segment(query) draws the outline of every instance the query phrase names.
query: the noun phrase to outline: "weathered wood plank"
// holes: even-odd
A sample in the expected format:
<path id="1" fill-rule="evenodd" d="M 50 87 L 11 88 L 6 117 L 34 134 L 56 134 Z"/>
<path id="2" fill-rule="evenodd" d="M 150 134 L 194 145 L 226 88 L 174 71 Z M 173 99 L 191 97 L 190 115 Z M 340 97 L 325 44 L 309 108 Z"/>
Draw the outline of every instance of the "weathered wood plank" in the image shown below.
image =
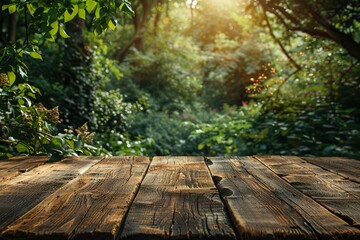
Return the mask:
<path id="1" fill-rule="evenodd" d="M 201 157 L 155 157 L 152 162 L 148 172 L 143 181 L 138 194 L 135 199 L 128 213 L 120 239 L 165 239 L 169 238 L 174 239 L 235 239 L 235 234 L 231 227 L 220 198 L 206 165 Z"/>
<path id="2" fill-rule="evenodd" d="M 357 229 L 352 227 L 342 219 L 337 217 L 321 205 L 308 196 L 303 194 L 295 188 L 290 187 L 291 185 L 284 181 L 281 181 L 281 178 L 277 176 L 268 168 L 258 162 L 254 172 L 260 178 L 267 183 L 269 187 L 273 188 L 275 193 L 283 200 L 290 205 L 303 216 L 306 222 L 317 231 L 319 238 L 339 239 L 356 239 L 360 238 L 360 231 Z M 327 176 L 326 170 L 319 170 L 319 173 L 323 173 Z M 296 157 L 291 159 L 295 162 L 297 161 Z M 245 165 L 248 161 L 244 161 Z"/>
<path id="3" fill-rule="evenodd" d="M 3 235 L 9 238 L 14 239 L 25 236 L 28 238 L 45 239 L 114 239 L 118 233 L 120 227 L 131 202 L 149 165 L 149 159 L 146 157 L 109 157 L 92 167 L 85 173 L 72 181 L 58 190 L 22 217 L 6 228 Z"/>
<path id="4" fill-rule="evenodd" d="M 277 214 L 281 220 L 277 219 L 273 220 L 272 230 L 268 230 L 269 237 L 278 238 L 276 237 L 294 239 L 287 234 L 297 234 L 301 228 L 304 235 L 296 235 L 300 238 L 305 235 L 307 239 L 313 237 L 311 231 L 315 232 L 317 237 L 323 239 L 356 239 L 360 237 L 360 230 L 353 227 L 332 213 L 309 197 L 297 190 L 267 167 L 254 158 L 248 157 L 227 160 L 220 165 L 232 164 L 229 173 L 222 173 L 227 179 L 227 181 L 223 180 L 219 183 L 220 188 L 231 190 L 224 198 L 228 203 L 230 209 L 237 224 L 241 229 L 240 234 L 246 238 L 250 238 L 256 235 L 261 235 L 262 233 L 255 222 L 261 222 L 261 218 L 276 218 Z M 264 212 L 252 214 L 253 208 L 249 210 L 237 201 L 247 202 L 249 192 L 260 189 L 264 189 L 258 194 L 249 194 L 255 200 L 249 200 L 249 208 L 257 201 L 260 209 L 265 208 Z M 236 184 L 233 179 L 229 180 L 232 174 L 235 176 L 242 176 L 242 181 L 246 183 Z M 260 195 L 266 192 L 266 188 L 278 199 L 282 202 L 283 208 L 280 207 L 275 198 L 268 193 L 264 196 Z M 209 167 L 214 175 L 222 171 L 216 172 L 216 168 L 224 169 L 223 165 L 213 169 L 213 165 Z M 284 222 L 295 228 L 294 232 L 290 232 L 286 227 Z M 249 181 L 254 178 L 251 183 L 254 185 L 244 190 L 244 185 L 249 185 Z M 252 219 L 255 214 L 258 214 L 257 221 Z M 233 197 L 238 198 L 233 202 L 229 201 Z M 283 220 L 283 215 L 288 213 L 288 217 Z M 213 161 L 216 165 L 216 159 L 209 158 Z M 253 233 L 254 229 L 259 231 L 255 234 Z M 280 228 L 274 227 L 280 223 Z M 267 223 L 263 226 L 266 230 Z M 255 184 L 256 179 L 259 183 Z M 271 200 L 267 199 L 271 196 Z M 301 218 L 303 223 L 301 225 Z M 251 237 L 246 234 L 249 233 Z"/>
<path id="5" fill-rule="evenodd" d="M 9 224 L 31 209 L 48 196 L 62 186 L 79 175 L 85 172 L 93 165 L 100 161 L 103 158 L 95 157 L 84 157 L 80 158 L 72 158 L 66 159 L 60 162 L 52 163 L 46 163 L 16 177 L 7 181 L 3 182 L 3 187 L 0 191 L 0 231 Z"/>
<path id="6" fill-rule="evenodd" d="M 360 183 L 360 161 L 358 160 L 350 159 L 335 157 L 303 157 L 301 158 L 305 160 L 308 162 L 316 165 L 320 167 L 338 174 L 342 176 L 358 183 Z"/>
<path id="7" fill-rule="evenodd" d="M 315 231 L 307 225 L 301 215 L 290 206 L 277 197 L 275 193 L 264 183 L 248 172 L 248 170 L 241 163 L 225 158 L 210 158 L 208 161 L 208 166 L 220 192 L 227 206 L 235 224 L 235 228 L 242 239 L 316 239 Z"/>
<path id="8" fill-rule="evenodd" d="M 282 176 L 289 183 L 296 188 L 324 206 L 332 212 L 346 221 L 351 225 L 356 226 L 360 226 L 360 184 L 345 179 L 339 175 L 325 170 L 315 165 L 309 163 L 296 156 L 256 156 L 257 159 L 272 170 L 277 174 L 282 173 L 285 168 L 287 174 Z M 274 165 L 274 159 L 279 162 L 283 162 L 284 168 L 277 168 L 278 164 Z M 308 174 L 302 174 L 305 170 Z M 285 167 L 290 165 L 293 167 Z"/>
<path id="9" fill-rule="evenodd" d="M 42 156 L 35 156 L 33 157 L 16 157 L 6 160 L 1 160 L 0 163 L 0 189 L 2 188 L 2 184 L 1 183 L 5 181 L 13 178 L 21 174 L 22 173 L 27 172 L 36 167 L 45 163 L 49 158 L 50 157 Z"/>
<path id="10" fill-rule="evenodd" d="M 359 212 L 360 214 L 360 203 L 359 199 L 346 199 L 346 201 L 345 201 L 341 199 L 317 199 L 318 202 L 327 208 L 332 212 L 343 219 L 351 225 L 359 229 L 360 229 Z M 360 236 L 357 236 L 357 239 L 360 239 Z"/>
<path id="11" fill-rule="evenodd" d="M 342 176 L 326 170 L 307 162 L 296 156 L 255 156 L 258 160 L 295 187 L 312 198 L 321 198 L 344 199 L 360 199 L 360 184 L 354 182 L 343 178 Z M 282 165 L 274 164 L 274 160 L 282 162 Z"/>

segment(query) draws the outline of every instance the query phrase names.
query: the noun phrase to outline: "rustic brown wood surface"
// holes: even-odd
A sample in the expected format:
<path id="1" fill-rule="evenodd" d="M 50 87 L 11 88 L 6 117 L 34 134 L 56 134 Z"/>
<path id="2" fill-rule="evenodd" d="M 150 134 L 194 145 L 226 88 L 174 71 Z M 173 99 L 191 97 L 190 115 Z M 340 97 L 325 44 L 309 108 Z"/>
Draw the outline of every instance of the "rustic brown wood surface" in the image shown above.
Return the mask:
<path id="1" fill-rule="evenodd" d="M 352 226 L 360 226 L 360 211 L 356 211 L 356 209 L 360 209 L 360 189 L 358 184 L 348 179 L 345 179 L 335 171 L 331 172 L 325 170 L 315 165 L 309 163 L 298 157 L 290 156 L 285 157 L 278 156 L 256 157 L 259 160 L 277 174 L 286 170 L 286 175 L 282 174 L 282 177 L 293 186 L 312 198 L 338 216 L 347 220 Z M 273 163 L 276 158 L 281 164 Z M 341 202 L 345 202 L 348 204 L 341 204 Z M 327 161 L 324 157 L 322 161 Z M 282 168 L 278 168 L 278 166 L 282 166 Z"/>
<path id="2" fill-rule="evenodd" d="M 126 239 L 161 239 L 165 238 L 178 239 L 183 239 L 190 238 L 197 239 L 201 238 L 210 239 L 235 239 L 235 235 L 232 229 L 230 222 L 227 217 L 222 202 L 202 157 L 155 157 L 141 186 L 139 192 L 130 209 L 126 220 L 121 238 Z"/>
<path id="3" fill-rule="evenodd" d="M 29 171 L 2 183 L 3 185 L 0 191 L 0 230 L 22 215 L 31 209 L 37 204 L 56 190 L 68 182 L 84 172 L 101 159 L 99 158 L 93 158 L 88 157 L 84 158 L 74 159 L 73 158 L 64 160 L 60 162 L 41 165 Z"/>
<path id="4" fill-rule="evenodd" d="M 84 157 L 72 158 L 53 163 L 45 162 L 48 158 L 30 157 L 18 157 L 13 159 L 0 161 L 0 240 L 17 239 L 72 239 L 221 239 L 318 239 L 325 240 L 360 239 L 360 161 L 356 160 L 336 157 L 328 158 L 285 156 L 254 156 L 252 157 L 155 157 L 151 162 L 145 157 Z"/>
<path id="5" fill-rule="evenodd" d="M 25 233 L 34 238 L 51 239 L 66 239 L 70 238 L 79 239 L 85 239 L 90 237 L 96 239 L 113 239 L 117 235 L 128 208 L 147 169 L 149 162 L 148 158 L 144 157 L 109 157 L 93 166 L 84 174 L 58 190 L 26 214 L 5 229 L 4 235 L 9 238 L 17 236 L 24 236 Z"/>
<path id="6" fill-rule="evenodd" d="M 251 239 L 257 237 L 262 238 L 271 238 L 271 236 L 277 236 L 284 239 L 290 239 L 299 238 L 306 235 L 309 239 L 315 239 L 315 231 L 310 228 L 304 221 L 303 217 L 295 210 L 281 199 L 277 197 L 273 189 L 256 176 L 252 171 L 248 165 L 252 165 L 256 160 L 251 161 L 245 166 L 235 159 L 217 158 L 211 158 L 207 161 L 214 179 L 220 192 L 229 210 L 231 216 L 234 222 L 239 235 L 244 239 Z"/>
<path id="7" fill-rule="evenodd" d="M 46 157 L 42 156 L 40 157 L 15 157 L 11 159 L 5 160 L 0 161 L 0 190 L 2 187 L 2 182 L 3 182 L 19 175 L 23 173 L 27 172 L 36 167 L 45 163 L 49 158 L 50 157 Z"/>
<path id="8" fill-rule="evenodd" d="M 262 233 L 265 234 L 263 237 L 284 238 L 292 239 L 297 238 L 310 238 L 314 237 L 304 226 L 308 226 L 321 239 L 327 238 L 334 239 L 340 238 L 345 239 L 352 239 L 357 236 L 360 232 L 357 228 L 350 226 L 347 222 L 333 214 L 321 205 L 289 184 L 271 170 L 256 159 L 252 157 L 237 158 L 227 159 L 227 164 L 231 164 L 234 169 L 238 169 L 239 173 L 234 172 L 233 176 L 240 176 L 244 173 L 250 174 L 243 178 L 254 178 L 262 183 L 262 187 L 267 189 L 273 193 L 278 200 L 282 202 L 284 208 L 288 208 L 289 212 L 281 209 L 272 202 L 267 202 L 270 198 L 268 194 L 262 197 L 261 193 L 254 194 L 259 199 L 263 199 L 264 202 L 257 208 L 261 208 L 264 205 L 272 209 L 279 218 L 276 223 L 275 219 L 271 222 L 273 230 L 277 230 L 272 234 L 262 229 L 256 229 L 256 224 L 252 226 L 248 224 L 247 220 L 254 218 L 261 220 L 266 215 L 271 215 L 267 212 L 263 215 L 262 211 L 258 216 L 258 212 L 252 212 L 244 214 L 245 210 L 241 204 L 238 204 L 238 200 L 231 204 L 231 195 L 225 198 L 228 203 L 230 211 L 233 215 L 234 221 L 238 223 L 238 227 L 242 229 L 240 233 L 246 238 L 250 239 Z M 288 230 L 281 225 L 282 221 L 287 222 L 289 227 Z M 291 220 L 285 219 L 281 212 L 294 218 Z M 299 225 L 298 219 L 302 219 L 303 226 Z M 209 158 L 216 166 L 216 159 Z M 244 183 L 240 183 L 238 188 L 244 187 Z M 239 198 L 245 198 L 242 193 Z M 302 229 L 303 233 L 295 230 Z M 290 229 L 294 229 L 293 233 Z M 230 178 L 227 175 L 227 180 Z M 295 214 L 298 213 L 299 217 Z M 220 161 L 224 160 L 220 158 Z"/>
<path id="9" fill-rule="evenodd" d="M 307 158 L 302 158 L 309 162 L 325 169 L 339 174 L 345 178 L 349 178 L 349 179 L 358 183 L 360 183 L 360 161 L 358 160 L 334 157 L 318 158 L 312 157 L 305 157 Z"/>

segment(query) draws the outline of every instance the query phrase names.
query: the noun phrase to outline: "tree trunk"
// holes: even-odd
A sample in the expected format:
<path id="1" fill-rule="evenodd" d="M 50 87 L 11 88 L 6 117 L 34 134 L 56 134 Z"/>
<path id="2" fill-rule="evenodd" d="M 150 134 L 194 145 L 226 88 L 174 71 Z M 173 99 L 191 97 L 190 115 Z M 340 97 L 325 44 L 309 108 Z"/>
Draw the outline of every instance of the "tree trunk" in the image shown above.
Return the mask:
<path id="1" fill-rule="evenodd" d="M 356 42 L 355 41 L 351 36 L 342 32 L 341 32 L 334 28 L 330 29 L 326 29 L 329 31 L 327 31 L 330 37 L 328 39 L 335 41 L 337 43 L 347 50 L 347 52 L 359 62 L 360 62 L 360 44 Z"/>
<path id="2" fill-rule="evenodd" d="M 346 50 L 353 57 L 360 63 L 360 43 L 356 42 L 352 35 L 341 31 L 335 27 L 334 23 L 329 22 L 330 20 L 322 15 L 320 11 L 306 1 L 297 1 L 301 5 L 303 9 L 308 15 L 308 19 L 309 23 L 305 26 L 300 19 L 301 15 L 297 16 L 297 15 L 291 13 L 284 8 L 288 7 L 291 11 L 290 6 L 284 6 L 278 5 L 273 2 L 268 2 L 263 0 L 259 0 L 259 2 L 264 11 L 268 12 L 276 16 L 277 19 L 284 25 L 287 30 L 292 31 L 298 31 L 306 33 L 312 36 L 314 36 L 327 39 L 337 43 Z"/>
<path id="3" fill-rule="evenodd" d="M 143 40 L 143 36 L 146 28 L 146 24 L 148 23 L 149 19 L 151 16 L 151 11 L 154 5 L 155 7 L 157 2 L 158 1 L 150 0 L 139 0 L 139 2 L 138 3 L 134 5 L 133 9 L 135 12 L 133 19 L 134 29 L 134 37 L 122 48 L 115 54 L 115 58 L 119 61 L 121 62 L 125 58 L 127 53 L 129 49 L 133 46 L 138 50 L 144 53 L 145 49 L 145 48 Z"/>
<path id="4" fill-rule="evenodd" d="M 154 35 L 156 36 L 158 31 L 159 23 L 159 22 L 161 18 L 162 9 L 163 5 L 163 0 L 157 0 L 156 9 L 156 14 L 154 20 Z"/>
<path id="5" fill-rule="evenodd" d="M 15 42 L 16 40 L 16 27 L 17 17 L 16 13 L 12 13 L 14 14 L 10 14 L 8 18 L 8 42 Z"/>

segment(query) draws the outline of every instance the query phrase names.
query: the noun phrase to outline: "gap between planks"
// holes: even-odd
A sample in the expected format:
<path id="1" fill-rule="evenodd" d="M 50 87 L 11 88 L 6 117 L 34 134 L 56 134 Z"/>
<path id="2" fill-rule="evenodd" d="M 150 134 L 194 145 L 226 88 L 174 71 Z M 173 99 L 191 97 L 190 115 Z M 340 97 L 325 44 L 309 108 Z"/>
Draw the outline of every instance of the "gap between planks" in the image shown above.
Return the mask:
<path id="1" fill-rule="evenodd" d="M 208 164 L 211 172 L 224 199 L 229 209 L 239 234 L 242 238 L 247 239 L 252 237 L 261 236 L 265 238 L 274 238 L 279 237 L 283 239 L 303 238 L 309 239 L 318 237 L 328 239 L 344 238 L 355 239 L 359 238 L 359 230 L 350 226 L 341 219 L 334 215 L 322 206 L 309 197 L 304 195 L 272 171 L 269 167 L 252 157 L 244 157 L 235 159 L 227 158 L 209 158 Z M 270 219 L 270 222 L 266 222 L 265 217 Z M 305 219 L 307 225 L 302 225 Z M 246 198 L 252 198 L 251 202 Z M 266 224 L 261 225 L 264 220 Z M 269 230 L 268 226 L 272 226 Z M 255 217 L 256 220 L 252 222 Z"/>
<path id="2" fill-rule="evenodd" d="M 29 239 L 114 239 L 117 235 L 126 213 L 142 180 L 149 165 L 149 160 L 145 157 L 109 157 L 96 164 L 89 169 L 82 175 L 56 191 L 42 202 L 16 221 L 6 228 L 3 235 L 10 238 L 20 238 L 25 236 Z"/>
<path id="3" fill-rule="evenodd" d="M 236 237 L 226 213 L 218 192 L 214 184 L 209 171 L 202 157 L 169 157 L 155 157 L 151 163 L 149 169 L 131 206 L 125 222 L 120 238 L 134 240 L 141 239 L 235 239 Z"/>
<path id="4" fill-rule="evenodd" d="M 240 238 L 246 239 L 250 239 L 255 235 L 251 235 L 258 230 L 254 229 L 256 228 L 251 228 L 251 226 L 245 224 L 250 224 L 243 219 L 243 222 L 240 222 L 240 228 L 239 226 L 239 222 L 237 221 L 239 216 L 234 213 L 234 210 L 231 205 L 231 198 L 233 197 L 234 191 L 229 188 L 223 186 L 226 178 L 218 178 L 217 175 L 212 172 L 213 167 L 211 165 L 212 162 L 207 160 L 212 158 L 206 158 L 201 160 L 208 165 L 207 168 L 208 173 L 213 176 L 212 181 L 216 184 L 218 197 L 215 195 L 214 201 L 218 201 L 215 199 L 221 196 L 221 202 L 225 202 L 226 208 L 223 209 L 229 213 L 221 213 L 226 216 L 231 216 L 233 221 L 228 221 L 225 225 L 233 227 L 233 228 L 239 237 Z M 301 227 L 293 225 L 293 227 L 290 226 L 290 234 L 288 235 L 284 232 L 276 233 L 276 230 L 279 229 L 279 225 L 275 228 L 275 232 L 270 230 L 270 232 L 261 232 L 256 236 L 262 236 L 268 239 L 277 239 L 278 237 L 282 237 L 290 239 L 294 239 L 295 236 L 301 239 L 305 236 L 307 240 L 308 239 L 320 237 L 326 239 L 334 239 L 338 236 L 346 238 L 350 236 L 351 239 L 358 239 L 359 237 L 351 238 L 352 234 L 348 235 L 346 232 L 342 235 L 331 234 L 327 235 L 324 233 L 320 233 L 316 232 L 316 228 L 308 227 L 312 224 L 309 224 L 309 226 L 301 226 Z M 270 186 L 265 186 L 267 181 L 264 181 L 264 176 L 260 174 L 262 176 L 260 177 L 253 176 L 254 170 L 255 172 L 259 169 L 253 168 L 249 169 L 244 169 L 242 177 L 247 176 L 246 182 L 247 184 L 252 183 L 250 184 L 255 184 L 258 188 L 254 189 L 263 193 L 270 190 L 268 189 L 275 190 Z M 173 220 L 175 219 L 181 222 L 181 217 L 179 218 L 176 208 L 176 203 L 173 202 L 169 205 L 174 206 L 172 214 L 172 222 L 171 220 L 169 235 L 175 237 L 180 237 L 187 238 L 182 232 L 186 231 L 186 229 L 182 229 L 181 227 L 176 230 L 176 224 L 180 223 Z M 278 204 L 277 208 L 281 209 L 283 207 L 279 206 L 285 203 L 289 205 L 288 198 L 278 200 L 277 198 L 279 193 L 274 192 L 277 194 L 271 193 L 267 193 L 270 197 L 268 198 L 275 202 L 274 205 Z M 200 196 L 190 194 L 192 193 L 187 191 L 181 193 L 180 190 L 180 195 L 175 198 L 180 199 L 183 205 L 185 201 L 190 201 L 193 199 Z M 257 160 L 260 164 L 291 185 L 295 189 L 299 189 L 293 184 L 285 179 L 283 179 L 288 177 L 278 172 L 278 174 L 270 167 L 265 164 L 259 160 Z M 136 198 L 137 198 L 140 193 L 140 188 L 138 187 L 135 191 L 129 205 L 130 205 L 125 213 L 123 218 L 126 219 L 128 218 L 130 209 L 132 208 Z M 119 230 L 116 238 L 120 238 L 120 235 L 123 231 L 125 227 L 125 221 L 122 221 L 122 225 L 120 222 L 120 226 L 116 226 Z M 188 186 L 192 188 L 196 188 L 200 186 L 196 185 L 191 182 L 186 182 L 185 180 L 185 185 L 182 183 L 179 185 Z M 298 208 L 290 203 L 291 207 L 285 207 L 282 211 L 286 212 L 287 210 L 291 211 L 291 208 L 297 212 Z M 145 170 L 143 179 L 139 182 L 141 183 L 148 174 L 152 163 L 148 164 L 146 170 Z M 284 226 L 286 230 L 286 221 L 284 225 L 284 218 L 280 222 L 280 227 L 284 228 Z M 230 239 L 234 239 L 234 233 L 228 232 L 228 238 L 230 235 Z M 80 235 L 83 237 L 95 237 L 91 234 Z M 274 209 L 269 209 L 264 212 L 269 211 L 266 213 L 271 215 Z M 261 198 L 257 200 L 259 205 L 262 205 L 258 202 L 265 200 Z M 136 234 L 132 236 L 136 238 L 129 237 L 131 239 L 137 239 Z M 260 229 L 262 227 L 260 220 L 258 225 Z M 159 189 L 166 192 L 166 185 L 165 188 Z M 255 190 L 250 188 L 246 191 L 253 191 Z M 265 215 L 265 221 L 269 216 L 270 215 Z M 290 217 L 295 218 L 290 221 L 295 221 L 297 217 Z M 113 233 L 111 236 L 112 239 L 116 234 Z M 249 204 L 254 204 L 254 201 L 250 201 Z M 181 196 L 180 198 L 179 196 L 185 193 L 185 197 Z M 205 196 L 208 192 L 205 188 Z M 172 180 L 168 177 L 166 181 Z M 257 165 L 257 167 L 261 169 L 261 166 Z M 301 171 L 297 167 L 295 170 Z M 202 197 L 199 198 L 202 202 L 203 198 Z M 70 180 L 75 182 L 76 179 Z M 333 204 L 331 201 L 328 205 Z M 235 164 L 235 167 L 239 167 L 239 166 Z M 130 167 L 129 171 L 131 172 L 132 170 Z M 166 198 L 166 194 L 162 195 Z M 301 215 L 301 211 L 297 213 Z M 323 170 L 330 171 L 324 168 Z M 358 211 L 358 208 L 353 209 Z M 250 229 L 250 231 L 248 232 L 245 231 Z M 103 236 L 110 236 L 108 235 L 100 235 Z M 200 193 L 202 191 L 196 190 Z M 169 158 L 175 158 L 174 156 Z M 335 171 L 331 171 L 334 173 L 335 175 Z M 82 175 L 85 172 L 81 172 Z M 358 201 L 354 202 L 358 204 Z M 299 219 L 301 220 L 302 215 Z M 248 208 L 244 210 L 249 210 Z M 349 214 L 348 212 L 344 214 Z M 145 190 L 145 192 L 149 190 Z M 293 222 L 290 224 L 294 224 Z M 159 237 L 161 238 L 165 236 Z M 159 176 L 154 176 L 157 177 Z M 284 216 L 287 217 L 289 216 Z M 144 236 L 146 235 L 141 235 Z M 29 239 L 31 238 L 26 238 Z M 44 238 L 47 239 L 49 238 Z M 249 165 L 249 161 L 248 162 Z"/>
<path id="5" fill-rule="evenodd" d="M 352 226 L 360 228 L 360 185 L 340 175 L 336 172 L 325 169 L 311 163 L 299 157 L 293 156 L 255 156 L 259 161 L 294 187 L 317 202 Z M 322 158 L 323 164 L 328 158 Z"/>

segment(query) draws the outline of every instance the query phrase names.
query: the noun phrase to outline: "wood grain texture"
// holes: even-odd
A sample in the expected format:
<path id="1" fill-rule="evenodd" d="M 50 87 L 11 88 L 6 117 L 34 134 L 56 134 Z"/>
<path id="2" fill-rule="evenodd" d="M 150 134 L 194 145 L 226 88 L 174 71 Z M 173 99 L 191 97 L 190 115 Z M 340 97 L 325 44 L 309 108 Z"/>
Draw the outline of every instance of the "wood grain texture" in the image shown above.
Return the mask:
<path id="1" fill-rule="evenodd" d="M 256 156 L 254 157 L 269 168 L 275 173 L 280 176 L 295 187 L 312 198 L 345 199 L 360 199 L 360 184 L 356 183 L 345 178 L 338 174 L 326 170 L 305 161 L 299 157 L 293 156 Z M 279 165 L 274 163 L 274 160 L 283 163 Z"/>
<path id="2" fill-rule="evenodd" d="M 277 197 L 275 193 L 268 186 L 248 172 L 247 168 L 235 160 L 231 160 L 226 158 L 209 158 L 208 163 L 211 173 L 235 223 L 235 228 L 242 239 L 316 239 L 315 231 L 304 223 L 304 220 L 300 214 L 290 206 Z"/>
<path id="3" fill-rule="evenodd" d="M 350 159 L 335 157 L 303 157 L 301 158 L 308 162 L 316 165 L 327 170 L 338 174 L 342 176 L 358 183 L 360 183 L 360 161 L 358 160 Z"/>
<path id="4" fill-rule="evenodd" d="M 125 222 L 123 231 L 121 235 L 121 239 L 217 239 L 235 239 L 235 234 L 226 215 L 223 204 L 221 200 L 202 157 L 155 157 L 152 162 L 146 176 L 143 181 L 137 196 L 132 204 Z"/>
<path id="5" fill-rule="evenodd" d="M 311 164 L 296 156 L 256 156 L 257 159 L 272 170 L 277 174 L 286 171 L 286 175 L 282 175 L 283 178 L 293 186 L 310 197 L 353 226 L 360 226 L 360 184 L 357 183 L 344 178 L 338 174 L 325 170 L 315 165 Z M 282 165 L 274 164 L 275 161 L 282 162 Z M 278 166 L 285 166 L 282 168 L 278 168 Z"/>
<path id="6" fill-rule="evenodd" d="M 100 161 L 103 158 L 95 157 L 86 157 L 84 158 L 71 158 L 55 163 L 47 163 L 37 167 L 14 178 L 7 181 L 3 182 L 3 187 L 0 191 L 0 231 L 6 226 L 18 218 L 31 209 L 48 196 L 62 186 L 86 171 L 90 167 Z"/>
<path id="7" fill-rule="evenodd" d="M 288 215 L 292 217 L 296 216 L 301 216 L 305 225 L 307 226 L 315 232 L 317 237 L 323 239 L 358 239 L 360 235 L 360 231 L 347 223 L 333 214 L 321 205 L 312 199 L 293 187 L 267 167 L 253 157 L 242 157 L 227 160 L 229 165 L 231 163 L 233 169 L 243 169 L 243 173 L 234 174 L 234 176 L 240 176 L 245 172 L 252 176 L 244 175 L 248 178 L 255 178 L 258 182 L 262 183 L 262 187 L 270 191 L 281 201 L 283 205 L 287 205 L 291 211 Z M 245 210 L 234 203 L 232 207 L 229 203 L 230 211 L 237 212 L 237 215 L 233 214 L 235 220 L 240 226 L 242 225 L 246 227 L 246 220 L 250 221 L 251 215 L 241 213 Z M 310 233 L 295 219 L 290 223 L 295 224 L 296 222 L 295 229 L 301 229 L 307 235 Z M 275 238 L 282 236 L 279 238 L 285 238 L 284 234 L 288 232 L 280 232 L 275 236 L 276 231 L 271 235 Z M 232 194 L 224 199 L 231 199 Z M 238 198 L 242 197 L 245 198 L 244 194 L 241 194 Z M 255 195 L 260 199 L 260 194 Z M 214 166 L 216 159 L 209 159 L 214 161 Z M 276 212 L 279 211 L 276 204 Z M 241 184 L 240 189 L 245 184 Z M 311 238 L 310 235 L 305 238 Z M 297 215 L 293 212 L 293 211 L 297 212 Z M 277 230 L 274 226 L 273 230 Z M 214 171 L 211 172 L 216 175 Z M 264 198 L 263 201 L 268 200 Z M 268 214 L 267 211 L 264 216 Z M 282 216 L 280 213 L 278 217 Z M 271 207 L 273 205 L 267 205 Z M 289 239 L 293 239 L 291 236 Z"/>
<path id="8" fill-rule="evenodd" d="M 3 235 L 9 238 L 14 239 L 25 236 L 29 239 L 114 239 L 118 232 L 128 208 L 150 163 L 148 157 L 109 157 L 92 167 L 85 173 L 61 188 L 22 217 L 6 228 Z"/>
<path id="9" fill-rule="evenodd" d="M 15 157 L 10 159 L 4 160 L 0 160 L 0 190 L 2 187 L 2 182 L 13 178 L 25 172 L 27 172 L 36 167 L 45 163 L 49 158 L 50 157 L 42 156 L 36 156 L 32 157 Z"/>
<path id="10" fill-rule="evenodd" d="M 274 172 L 259 162 L 255 161 L 250 161 L 254 164 L 248 164 L 250 158 L 241 158 L 241 162 L 245 165 L 248 170 L 259 179 L 267 184 L 275 193 L 278 197 L 288 204 L 303 216 L 304 220 L 316 231 L 319 238 L 324 239 L 358 239 L 360 236 L 360 231 L 350 225 L 342 219 L 333 214 L 324 207 L 306 195 L 305 195 L 275 174 Z"/>
<path id="11" fill-rule="evenodd" d="M 321 204 L 327 208 L 332 212 L 338 216 L 343 219 L 351 225 L 359 229 L 360 229 L 360 222 L 359 218 L 360 212 L 360 203 L 359 199 L 346 199 L 346 201 L 345 201 L 341 199 L 318 199 L 317 201 Z M 355 238 L 353 239 L 360 239 L 360 235 Z"/>

